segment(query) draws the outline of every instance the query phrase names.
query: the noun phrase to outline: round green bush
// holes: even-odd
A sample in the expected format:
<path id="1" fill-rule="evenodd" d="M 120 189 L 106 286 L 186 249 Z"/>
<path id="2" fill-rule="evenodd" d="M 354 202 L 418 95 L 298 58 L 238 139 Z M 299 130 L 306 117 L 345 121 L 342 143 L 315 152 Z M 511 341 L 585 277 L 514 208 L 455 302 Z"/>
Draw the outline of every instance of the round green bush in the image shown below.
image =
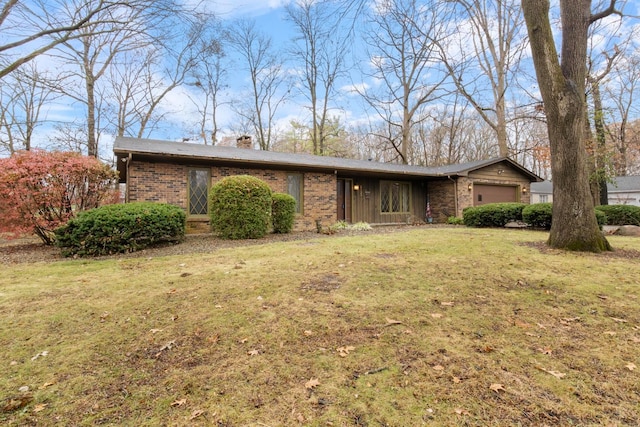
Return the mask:
<path id="1" fill-rule="evenodd" d="M 295 210 L 296 202 L 294 197 L 288 194 L 280 193 L 274 193 L 272 196 L 272 220 L 273 232 L 283 234 L 292 232 L 295 218 Z"/>
<path id="2" fill-rule="evenodd" d="M 523 221 L 529 225 L 536 228 L 541 228 L 549 230 L 551 228 L 552 218 L 552 203 L 538 203 L 536 204 L 532 204 L 524 207 L 522 214 Z"/>
<path id="3" fill-rule="evenodd" d="M 77 255 L 81 256 L 88 255 L 92 256 L 131 252 L 159 243 L 178 242 L 184 239 L 186 218 L 184 210 L 179 207 L 162 203 L 141 202 L 133 203 L 109 205 L 83 212 L 63 226 L 55 230 L 55 244 L 61 248 L 63 256 Z"/>
<path id="4" fill-rule="evenodd" d="M 602 212 L 607 216 L 607 225 L 635 225 L 640 226 L 640 207 L 631 205 L 601 205 L 596 207 L 596 209 Z"/>
<path id="5" fill-rule="evenodd" d="M 471 227 L 502 227 L 511 221 L 522 221 L 522 211 L 526 205 L 522 203 L 492 203 L 474 207 L 468 207 L 463 210 L 463 219 L 464 225 Z"/>
<path id="6" fill-rule="evenodd" d="M 258 178 L 247 175 L 225 177 L 211 188 L 209 198 L 210 204 L 211 229 L 221 237 L 227 239 L 254 239 L 264 237 L 267 233 L 271 224 L 272 204 L 272 192 L 268 185 Z"/>

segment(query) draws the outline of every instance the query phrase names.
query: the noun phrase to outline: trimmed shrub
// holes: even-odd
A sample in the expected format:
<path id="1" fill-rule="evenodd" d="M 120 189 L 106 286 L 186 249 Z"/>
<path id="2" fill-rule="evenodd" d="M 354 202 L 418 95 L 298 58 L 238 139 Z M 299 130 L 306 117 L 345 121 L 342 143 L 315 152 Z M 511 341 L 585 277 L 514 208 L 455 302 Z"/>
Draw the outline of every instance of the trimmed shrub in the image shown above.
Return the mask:
<path id="1" fill-rule="evenodd" d="M 538 203 L 536 204 L 532 204 L 524 207 L 522 211 L 522 218 L 524 222 L 533 227 L 547 229 L 548 231 L 551 227 L 552 219 L 552 203 Z"/>
<path id="2" fill-rule="evenodd" d="M 295 210 L 296 202 L 294 197 L 288 194 L 280 193 L 274 193 L 272 196 L 272 224 L 274 233 L 281 233 L 283 234 L 292 232 L 295 216 Z"/>
<path id="3" fill-rule="evenodd" d="M 631 205 L 601 205 L 596 207 L 596 210 L 603 212 L 606 216 L 608 226 L 609 225 L 633 225 L 640 226 L 640 207 Z"/>
<path id="4" fill-rule="evenodd" d="M 522 212 L 523 221 L 528 224 L 534 227 L 543 228 L 548 230 L 551 228 L 552 220 L 552 203 L 539 203 L 526 206 Z M 602 226 L 607 223 L 607 217 L 604 212 L 597 209 L 595 212 L 598 225 L 602 230 Z"/>
<path id="5" fill-rule="evenodd" d="M 186 214 L 182 209 L 176 206 L 166 204 L 146 202 L 109 205 L 83 212 L 63 226 L 55 230 L 55 244 L 61 248 L 64 256 L 76 255 L 83 256 L 88 255 L 93 256 L 132 252 L 156 244 L 170 242 L 174 243 L 183 240 L 185 232 Z"/>
<path id="6" fill-rule="evenodd" d="M 522 220 L 522 211 L 526 205 L 522 203 L 492 203 L 474 207 L 468 207 L 463 210 L 463 221 L 466 226 L 475 227 L 502 227 L 510 221 L 518 221 Z"/>
<path id="7" fill-rule="evenodd" d="M 271 224 L 272 204 L 272 192 L 268 185 L 258 178 L 247 175 L 239 175 L 224 178 L 212 187 L 210 193 L 210 214 L 212 230 L 224 239 L 253 239 L 265 237 Z"/>

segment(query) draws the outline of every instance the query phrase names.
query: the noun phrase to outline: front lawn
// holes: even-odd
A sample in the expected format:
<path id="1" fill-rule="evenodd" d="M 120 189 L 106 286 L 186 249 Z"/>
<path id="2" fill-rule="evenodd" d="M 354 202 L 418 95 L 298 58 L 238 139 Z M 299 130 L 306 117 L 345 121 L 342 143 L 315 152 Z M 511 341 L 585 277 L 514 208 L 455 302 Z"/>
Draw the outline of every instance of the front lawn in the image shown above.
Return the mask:
<path id="1" fill-rule="evenodd" d="M 608 237 L 617 252 L 596 255 L 545 249 L 546 233 L 514 230 L 420 227 L 394 233 L 342 235 L 224 249 L 210 253 L 155 257 L 69 260 L 28 264 L 4 264 L 0 278 L 0 423 L 7 425 L 100 425 L 335 426 L 640 425 L 640 239 L 627 237 Z"/>

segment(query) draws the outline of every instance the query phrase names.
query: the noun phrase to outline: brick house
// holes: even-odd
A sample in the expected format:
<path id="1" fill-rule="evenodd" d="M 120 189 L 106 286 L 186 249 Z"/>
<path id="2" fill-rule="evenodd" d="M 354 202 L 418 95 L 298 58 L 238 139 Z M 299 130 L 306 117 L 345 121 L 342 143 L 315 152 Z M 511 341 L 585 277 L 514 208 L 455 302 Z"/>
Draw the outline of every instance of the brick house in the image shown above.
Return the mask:
<path id="1" fill-rule="evenodd" d="M 273 191 L 291 194 L 297 200 L 295 230 L 316 230 L 318 225 L 325 227 L 341 220 L 353 223 L 363 221 L 373 225 L 427 222 L 427 202 L 431 212 L 430 220 L 441 224 L 450 216 L 461 216 L 464 207 L 488 203 L 508 201 L 530 203 L 530 183 L 541 181 L 539 177 L 508 158 L 499 158 L 469 163 L 437 167 L 425 167 L 299 154 L 272 152 L 251 149 L 251 139 L 246 137 L 238 138 L 238 147 L 226 147 L 177 142 L 120 137 L 113 142 L 121 184 L 125 184 L 125 201 L 154 201 L 168 203 L 182 207 L 187 213 L 188 231 L 208 231 L 207 196 L 210 186 L 226 176 L 245 174 L 255 176 L 267 182 Z"/>

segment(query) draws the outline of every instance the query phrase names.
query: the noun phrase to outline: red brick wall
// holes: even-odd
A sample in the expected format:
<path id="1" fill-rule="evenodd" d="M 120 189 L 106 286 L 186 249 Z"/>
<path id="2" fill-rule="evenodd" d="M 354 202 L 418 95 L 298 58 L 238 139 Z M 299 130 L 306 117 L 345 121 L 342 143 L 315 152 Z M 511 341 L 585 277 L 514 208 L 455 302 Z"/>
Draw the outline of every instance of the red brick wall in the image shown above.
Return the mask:
<path id="1" fill-rule="evenodd" d="M 187 174 L 190 167 L 185 165 L 132 161 L 129 166 L 128 187 L 127 201 L 154 201 L 176 205 L 187 210 Z M 325 227 L 335 223 L 337 218 L 336 177 L 333 173 L 313 173 L 303 173 L 304 178 L 303 197 L 304 202 L 302 214 L 295 216 L 294 231 L 316 231 L 316 219 Z M 287 172 L 283 171 L 212 166 L 210 171 L 212 185 L 227 176 L 246 174 L 257 177 L 266 182 L 274 192 L 287 193 Z M 205 221 L 188 219 L 188 231 L 206 231 L 208 227 Z"/>
<path id="2" fill-rule="evenodd" d="M 127 201 L 150 201 L 173 204 L 178 206 L 186 210 L 187 206 L 187 187 L 186 183 L 188 167 L 182 165 L 178 165 L 162 163 L 132 161 L 129 165 L 128 181 L 127 186 Z"/>
<path id="3" fill-rule="evenodd" d="M 427 187 L 429 199 L 433 220 L 436 223 L 446 223 L 448 216 L 457 216 L 455 198 L 455 189 L 454 182 L 450 180 L 442 180 L 438 181 L 428 182 Z"/>

